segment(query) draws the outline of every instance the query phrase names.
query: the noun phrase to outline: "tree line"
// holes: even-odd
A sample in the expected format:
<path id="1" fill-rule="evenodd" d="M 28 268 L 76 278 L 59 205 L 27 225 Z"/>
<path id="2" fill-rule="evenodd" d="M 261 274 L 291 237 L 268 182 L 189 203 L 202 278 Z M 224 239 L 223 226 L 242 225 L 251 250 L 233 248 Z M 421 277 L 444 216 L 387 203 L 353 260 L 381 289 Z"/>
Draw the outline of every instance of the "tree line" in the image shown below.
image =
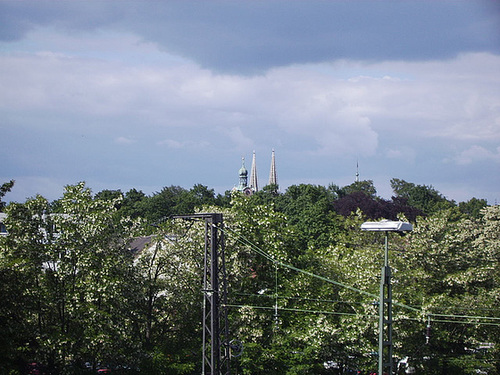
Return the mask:
<path id="1" fill-rule="evenodd" d="M 415 220 L 417 216 L 425 216 L 444 209 L 453 208 L 460 214 L 477 218 L 481 209 L 487 205 L 487 201 L 483 199 L 473 198 L 466 202 L 457 203 L 444 197 L 441 193 L 431 186 L 415 184 L 398 179 L 392 179 L 390 183 L 394 194 L 389 201 L 378 196 L 372 180 L 358 181 L 343 187 L 331 184 L 327 187 L 319 185 L 303 184 L 290 186 L 284 193 L 279 193 L 277 186 L 268 185 L 253 195 L 252 199 L 264 204 L 269 202 L 273 202 L 275 209 L 290 216 L 295 216 L 292 206 L 302 199 L 306 199 L 315 204 L 321 202 L 327 211 L 333 211 L 345 217 L 357 209 L 361 209 L 367 218 L 376 219 L 381 218 L 394 219 L 402 212 L 409 220 Z M 218 207 L 230 207 L 232 191 L 227 191 L 223 194 L 216 194 L 214 190 L 200 184 L 196 184 L 190 189 L 172 185 L 148 196 L 140 190 L 132 189 L 124 193 L 119 190 L 103 190 L 97 193 L 95 197 L 109 200 L 121 198 L 117 208 L 121 216 L 142 217 L 152 224 L 172 215 L 192 213 L 197 208 L 208 205 Z"/>
<path id="2" fill-rule="evenodd" d="M 51 202 L 40 196 L 2 206 L 8 235 L 0 237 L 0 373 L 25 374 L 33 362 L 46 374 L 89 374 L 104 366 L 122 374 L 200 374 L 202 331 L 201 320 L 204 231 L 201 223 L 170 219 L 172 215 L 217 211 L 223 214 L 228 281 L 228 306 L 230 335 L 242 343 L 243 350 L 231 360 L 234 374 L 339 374 L 357 370 L 367 373 L 376 370 L 377 330 L 377 299 L 383 254 L 383 235 L 359 231 L 361 223 L 371 219 L 411 220 L 415 230 L 403 236 L 392 236 L 390 258 L 393 274 L 395 357 L 400 360 L 399 370 L 425 374 L 500 374 L 498 342 L 500 336 L 499 289 L 500 208 L 477 198 L 458 203 L 447 199 L 432 187 L 392 179 L 393 196 L 389 201 L 378 197 L 372 181 L 360 181 L 344 187 L 303 184 L 291 186 L 281 194 L 275 186 L 268 186 L 249 197 L 228 190 L 223 196 L 200 184 L 188 190 L 174 185 L 148 196 L 134 188 L 127 192 L 104 190 L 95 194 L 83 183 L 67 186 L 61 199 Z M 149 244 L 135 252 L 130 245 L 139 237 Z M 0 200 L 16 185 L 12 181 L 2 186 Z"/>

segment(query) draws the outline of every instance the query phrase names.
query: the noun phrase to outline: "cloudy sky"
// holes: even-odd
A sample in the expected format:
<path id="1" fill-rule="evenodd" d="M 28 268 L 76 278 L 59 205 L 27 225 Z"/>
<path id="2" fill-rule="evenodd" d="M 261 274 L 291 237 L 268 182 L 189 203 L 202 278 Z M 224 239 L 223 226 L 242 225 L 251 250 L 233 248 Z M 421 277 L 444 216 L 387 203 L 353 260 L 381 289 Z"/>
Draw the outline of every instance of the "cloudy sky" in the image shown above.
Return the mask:
<path id="1" fill-rule="evenodd" d="M 464 202 L 473 197 L 487 199 L 490 204 L 498 203 L 500 196 L 500 4 L 496 1 L 404 1 L 144 1 L 0 1 L 0 184 L 14 178 L 17 184 L 5 199 L 22 201 L 39 193 L 52 200 L 61 196 L 65 185 L 85 181 L 92 190 L 138 188 L 150 195 L 165 186 L 178 185 L 188 189 L 199 182 L 221 194 L 237 185 L 242 156 L 249 170 L 254 149 L 260 186 L 267 184 L 272 148 L 276 151 L 278 181 L 282 191 L 292 184 L 347 185 L 354 181 L 357 162 L 362 180 L 373 180 L 380 197 L 391 198 L 390 179 L 395 178 L 434 187 L 448 198 Z"/>

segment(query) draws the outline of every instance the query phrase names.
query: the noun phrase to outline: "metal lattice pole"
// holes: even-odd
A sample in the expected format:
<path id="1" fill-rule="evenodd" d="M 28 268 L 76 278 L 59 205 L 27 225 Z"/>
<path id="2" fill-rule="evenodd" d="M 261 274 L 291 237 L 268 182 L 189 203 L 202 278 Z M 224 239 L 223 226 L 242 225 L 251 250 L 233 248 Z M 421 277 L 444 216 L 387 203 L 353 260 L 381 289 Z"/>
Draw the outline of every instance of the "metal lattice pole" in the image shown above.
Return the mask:
<path id="1" fill-rule="evenodd" d="M 223 216 L 219 213 L 208 213 L 206 214 L 199 214 L 176 216 L 176 218 L 195 219 L 202 219 L 205 223 L 205 232 L 203 286 L 203 320 L 202 375 L 230 375 L 230 357 L 229 334 L 227 312 L 227 283 L 225 263 L 225 252 L 223 230 Z"/>

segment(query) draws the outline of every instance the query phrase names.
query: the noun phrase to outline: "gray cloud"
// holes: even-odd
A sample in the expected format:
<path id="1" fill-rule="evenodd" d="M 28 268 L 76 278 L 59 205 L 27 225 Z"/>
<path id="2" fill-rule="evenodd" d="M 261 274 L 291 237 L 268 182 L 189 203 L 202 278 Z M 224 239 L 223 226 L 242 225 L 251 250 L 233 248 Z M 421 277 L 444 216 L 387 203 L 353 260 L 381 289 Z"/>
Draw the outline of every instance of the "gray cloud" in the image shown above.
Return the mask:
<path id="1" fill-rule="evenodd" d="M 37 190 L 44 193 L 56 186 L 85 180 L 96 189 L 108 188 L 147 187 L 151 192 L 169 184 L 187 186 L 198 183 L 229 190 L 236 182 L 242 155 L 249 157 L 255 148 L 263 172 L 267 167 L 265 157 L 276 147 L 282 189 L 291 183 L 349 184 L 354 178 L 356 159 L 360 161 L 363 178 L 374 180 L 377 187 L 387 185 L 390 178 L 396 177 L 422 184 L 431 184 L 455 199 L 481 198 L 498 199 L 498 176 L 484 171 L 498 168 L 498 143 L 500 136 L 500 52 L 498 48 L 498 11 L 487 2 L 263 2 L 59 2 L 0 1 L 0 37 L 2 49 L 0 60 L 0 130 L 4 141 L 0 156 L 4 161 L 1 179 L 18 178 L 17 195 Z M 387 188 L 379 188 L 379 194 L 390 194 Z"/>
<path id="2" fill-rule="evenodd" d="M 500 6 L 492 1 L 384 1 L 334 1 L 295 1 L 291 2 L 275 1 L 232 2 L 228 1 L 144 1 L 132 2 L 110 1 L 63 2 L 38 1 L 9 1 L 0 3 L 0 39 L 8 41 L 19 40 L 30 30 L 47 25 L 74 32 L 97 30 L 125 30 L 134 32 L 146 41 L 155 42 L 166 51 L 193 60 L 202 66 L 218 72 L 241 73 L 260 73 L 272 67 L 294 64 L 312 63 L 344 58 L 370 60 L 421 60 L 451 58 L 464 51 L 476 52 L 485 51 L 500 52 Z"/>

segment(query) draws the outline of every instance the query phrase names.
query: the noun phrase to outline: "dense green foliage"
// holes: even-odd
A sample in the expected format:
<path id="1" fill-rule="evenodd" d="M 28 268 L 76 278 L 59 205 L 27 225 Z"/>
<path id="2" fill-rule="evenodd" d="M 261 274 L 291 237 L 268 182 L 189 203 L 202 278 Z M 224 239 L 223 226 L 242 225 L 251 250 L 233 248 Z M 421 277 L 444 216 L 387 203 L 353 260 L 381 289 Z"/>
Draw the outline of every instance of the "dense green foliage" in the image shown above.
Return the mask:
<path id="1" fill-rule="evenodd" d="M 10 182 L 4 183 L 0 186 L 0 212 L 2 212 L 5 206 L 5 202 L 2 201 L 3 197 L 11 190 L 15 183 L 14 179 L 13 181 L 12 179 Z"/>
<path id="2" fill-rule="evenodd" d="M 83 183 L 67 187 L 63 197 L 52 203 L 39 196 L 22 203 L 12 203 L 6 206 L 8 236 L 0 236 L 0 374 L 24 374 L 28 363 L 36 362 L 44 365 L 43 371 L 52 374 L 91 374 L 104 365 L 112 368 L 114 373 L 169 374 L 197 374 L 201 373 L 202 313 L 202 290 L 204 223 L 168 218 L 172 215 L 199 212 L 221 212 L 223 217 L 229 293 L 228 306 L 231 336 L 243 343 L 243 353 L 231 361 L 234 374 L 340 374 L 356 368 L 367 373 L 376 369 L 378 319 L 377 302 L 383 253 L 383 234 L 360 231 L 361 222 L 383 218 L 412 220 L 414 231 L 403 236 L 390 236 L 390 261 L 393 271 L 395 358 L 406 358 L 417 374 L 499 374 L 500 300 L 500 206 L 487 206 L 484 200 L 474 198 L 458 204 L 443 197 L 436 189 L 393 179 L 394 196 L 390 201 L 377 197 L 372 181 L 357 182 L 346 187 L 299 184 L 279 193 L 276 186 L 267 187 L 249 197 L 229 192 L 222 196 L 199 184 L 189 190 L 172 185 L 150 196 L 134 189 L 127 192 L 105 190 L 94 194 Z M 143 244 L 135 249 L 134 238 Z M 13 187 L 5 184 L 4 195 Z M 430 321 L 430 337 L 425 328 Z"/>

